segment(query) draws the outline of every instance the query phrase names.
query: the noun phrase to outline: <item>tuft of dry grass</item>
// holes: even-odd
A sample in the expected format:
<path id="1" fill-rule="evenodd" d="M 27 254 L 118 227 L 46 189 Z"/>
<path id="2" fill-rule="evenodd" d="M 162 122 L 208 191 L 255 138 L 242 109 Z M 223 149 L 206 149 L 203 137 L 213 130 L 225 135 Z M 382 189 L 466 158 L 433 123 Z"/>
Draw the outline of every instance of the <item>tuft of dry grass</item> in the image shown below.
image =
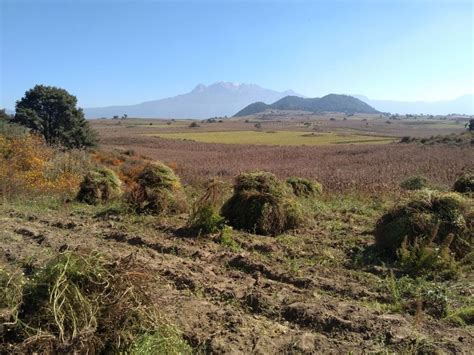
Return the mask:
<path id="1" fill-rule="evenodd" d="M 225 224 L 225 219 L 220 214 L 220 210 L 223 204 L 226 193 L 226 185 L 223 181 L 216 179 L 211 179 L 205 186 L 203 195 L 193 204 L 189 219 L 187 224 L 189 228 L 196 230 L 200 233 L 214 233 L 222 230 Z"/>
<path id="2" fill-rule="evenodd" d="M 159 162 L 154 162 L 146 165 L 138 175 L 135 183 L 127 195 L 127 199 L 129 203 L 137 212 L 144 213 L 148 213 L 161 214 L 167 212 L 175 213 L 182 212 L 187 210 L 187 204 L 185 195 L 179 178 L 171 168 Z"/>
<path id="3" fill-rule="evenodd" d="M 279 180 L 272 173 L 260 172 L 244 173 L 237 176 L 234 187 L 234 193 L 222 208 L 222 214 L 228 221 L 230 225 L 236 228 L 264 235 L 277 235 L 284 231 L 295 227 L 299 225 L 303 222 L 303 214 L 302 207 L 290 191 L 288 186 L 283 182 Z"/>
<path id="4" fill-rule="evenodd" d="M 113 263 L 108 262 L 101 254 L 80 255 L 69 251 L 60 254 L 41 269 L 30 279 L 26 279 L 19 295 L 5 306 L 19 309 L 9 324 L 8 334 L 0 333 L 5 347 L 19 353 L 39 352 L 52 353 L 142 353 L 142 350 L 163 349 L 172 354 L 190 353 L 190 349 L 181 336 L 180 332 L 166 321 L 160 314 L 151 299 L 148 291 L 152 278 L 149 272 L 136 264 L 132 255 Z M 12 298 L 0 297 L 1 305 Z M 0 277 L 2 289 L 4 289 L 4 277 Z M 10 282 L 9 288 L 17 290 Z"/>

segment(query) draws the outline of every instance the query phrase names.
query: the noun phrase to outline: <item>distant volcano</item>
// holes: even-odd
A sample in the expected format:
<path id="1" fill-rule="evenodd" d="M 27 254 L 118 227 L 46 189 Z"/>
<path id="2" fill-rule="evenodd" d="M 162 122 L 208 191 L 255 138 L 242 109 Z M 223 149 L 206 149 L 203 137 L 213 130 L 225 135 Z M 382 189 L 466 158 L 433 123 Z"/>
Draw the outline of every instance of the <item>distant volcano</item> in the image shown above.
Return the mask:
<path id="1" fill-rule="evenodd" d="M 144 102 L 136 105 L 101 107 L 83 109 L 87 118 L 94 118 L 120 116 L 126 114 L 130 117 L 149 118 L 206 118 L 220 116 L 231 116 L 244 107 L 256 101 L 271 103 L 289 95 L 301 96 L 290 90 L 282 92 L 266 89 L 254 84 L 236 84 L 228 82 L 218 82 L 208 86 L 201 84 L 198 85 L 189 93 L 168 98 Z"/>

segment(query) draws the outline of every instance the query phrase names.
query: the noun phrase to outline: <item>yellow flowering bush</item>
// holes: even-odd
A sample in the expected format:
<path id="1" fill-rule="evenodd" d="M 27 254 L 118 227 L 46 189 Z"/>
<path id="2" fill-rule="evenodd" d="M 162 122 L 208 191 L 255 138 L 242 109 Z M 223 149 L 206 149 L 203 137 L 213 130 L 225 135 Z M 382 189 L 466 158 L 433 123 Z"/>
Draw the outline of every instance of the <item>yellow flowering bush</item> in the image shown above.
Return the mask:
<path id="1" fill-rule="evenodd" d="M 83 175 L 84 170 L 88 168 L 88 155 L 82 151 L 64 151 L 48 146 L 43 139 L 35 135 L 11 136 L 0 134 L 0 194 L 5 195 L 17 194 L 23 192 L 31 193 L 62 194 L 76 194 Z"/>

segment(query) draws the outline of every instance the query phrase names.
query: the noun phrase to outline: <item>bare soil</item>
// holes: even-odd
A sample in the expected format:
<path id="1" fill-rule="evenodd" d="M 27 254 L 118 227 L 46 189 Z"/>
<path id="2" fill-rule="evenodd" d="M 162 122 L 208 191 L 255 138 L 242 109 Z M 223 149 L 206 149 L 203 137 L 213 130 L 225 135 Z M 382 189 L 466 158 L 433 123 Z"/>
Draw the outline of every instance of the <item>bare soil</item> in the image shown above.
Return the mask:
<path id="1" fill-rule="evenodd" d="M 343 224 L 337 225 L 331 224 L 335 213 L 321 214 L 314 225 L 276 238 L 233 232 L 239 248 L 219 244 L 217 236 L 197 236 L 184 229 L 186 215 L 171 218 L 141 217 L 119 214 L 98 214 L 99 209 L 69 204 L 64 204 L 53 210 L 12 205 L 2 207 L 0 222 L 0 254 L 2 261 L 21 267 L 27 274 L 57 253 L 68 249 L 82 252 L 99 251 L 112 258 L 126 257 L 131 254 L 157 276 L 155 299 L 166 316 L 182 329 L 187 340 L 199 351 L 210 353 L 359 353 L 388 351 L 414 352 L 470 353 L 474 347 L 474 334 L 471 328 L 455 326 L 446 321 L 437 320 L 424 313 L 416 314 L 390 312 L 379 306 L 390 303 L 390 294 L 381 284 L 383 276 L 375 270 L 353 268 L 351 261 L 356 250 L 371 243 L 370 229 L 374 219 L 354 211 L 339 210 L 336 215 Z"/>

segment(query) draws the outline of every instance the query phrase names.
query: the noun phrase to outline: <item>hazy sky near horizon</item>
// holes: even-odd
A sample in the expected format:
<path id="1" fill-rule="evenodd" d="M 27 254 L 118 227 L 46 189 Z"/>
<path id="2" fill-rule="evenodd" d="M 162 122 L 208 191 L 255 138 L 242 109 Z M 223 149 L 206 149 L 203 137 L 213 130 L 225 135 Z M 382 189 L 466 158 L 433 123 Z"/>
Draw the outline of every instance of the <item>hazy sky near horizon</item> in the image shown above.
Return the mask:
<path id="1" fill-rule="evenodd" d="M 291 89 L 312 98 L 330 93 L 363 94 L 373 99 L 428 100 L 450 99 L 474 91 L 474 1 L 371 0 L 351 1 L 170 1 L 136 0 L 122 1 L 100 0 L 52 1 L 0 0 L 0 36 L 1 46 L 0 67 L 0 107 L 14 108 L 15 101 L 36 84 L 55 85 L 66 89 L 78 97 L 80 106 L 87 107 L 136 103 L 186 93 L 199 83 L 209 84 L 218 81 L 254 83 L 264 87 L 281 91 Z"/>

